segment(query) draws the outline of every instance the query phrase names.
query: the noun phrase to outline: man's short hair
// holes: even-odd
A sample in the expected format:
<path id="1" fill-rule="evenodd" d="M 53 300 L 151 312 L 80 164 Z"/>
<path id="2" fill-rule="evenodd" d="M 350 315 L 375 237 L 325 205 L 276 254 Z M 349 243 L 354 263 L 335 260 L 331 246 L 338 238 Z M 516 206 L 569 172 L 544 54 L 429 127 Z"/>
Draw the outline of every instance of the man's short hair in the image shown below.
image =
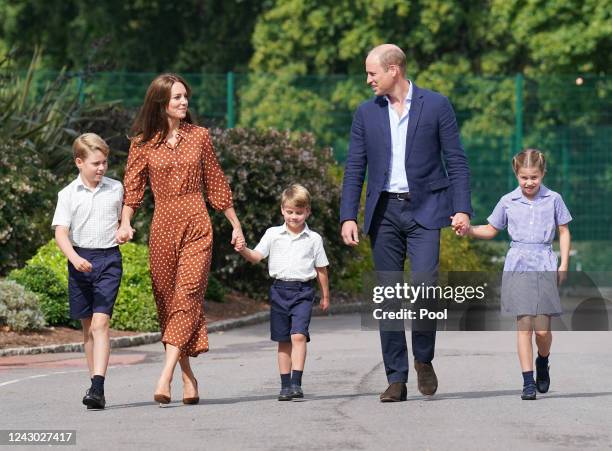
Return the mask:
<path id="1" fill-rule="evenodd" d="M 105 141 L 98 135 L 94 133 L 85 133 L 76 138 L 72 146 L 74 159 L 78 158 L 82 160 L 86 160 L 87 156 L 95 151 L 99 151 L 103 153 L 105 157 L 108 157 L 109 151 L 109 147 Z"/>
<path id="2" fill-rule="evenodd" d="M 374 48 L 369 52 L 370 54 L 374 52 L 378 57 L 381 65 L 385 72 L 387 72 L 390 66 L 394 65 L 398 66 L 402 74 L 406 74 L 406 55 L 398 46 L 391 44 L 384 44 Z"/>
<path id="3" fill-rule="evenodd" d="M 284 207 L 289 206 L 297 208 L 306 208 L 310 209 L 311 199 L 309 191 L 303 186 L 296 183 L 291 185 L 282 192 L 281 199 L 281 206 Z"/>

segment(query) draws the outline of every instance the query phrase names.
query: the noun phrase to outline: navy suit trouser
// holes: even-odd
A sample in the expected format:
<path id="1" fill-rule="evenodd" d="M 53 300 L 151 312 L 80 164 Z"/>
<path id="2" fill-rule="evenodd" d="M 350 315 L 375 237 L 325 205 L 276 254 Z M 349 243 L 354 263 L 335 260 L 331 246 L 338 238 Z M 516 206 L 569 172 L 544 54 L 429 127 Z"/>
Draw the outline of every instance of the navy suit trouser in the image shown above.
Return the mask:
<path id="1" fill-rule="evenodd" d="M 439 263 L 440 229 L 429 230 L 415 222 L 411 209 L 410 200 L 394 199 L 383 196 L 379 201 L 375 211 L 370 231 L 370 236 L 375 268 L 379 284 L 394 285 L 398 282 L 403 283 L 404 266 L 407 254 L 410 262 L 411 280 L 412 286 L 436 284 Z M 404 322 L 396 320 L 379 320 L 379 327 L 383 358 L 388 383 L 406 382 L 408 377 L 408 355 Z M 414 359 L 420 362 L 431 362 L 434 357 L 436 329 L 436 320 L 412 320 L 412 348 Z M 397 309 L 401 304 L 390 299 L 385 310 Z M 410 306 L 417 311 L 424 300 L 420 300 Z"/>

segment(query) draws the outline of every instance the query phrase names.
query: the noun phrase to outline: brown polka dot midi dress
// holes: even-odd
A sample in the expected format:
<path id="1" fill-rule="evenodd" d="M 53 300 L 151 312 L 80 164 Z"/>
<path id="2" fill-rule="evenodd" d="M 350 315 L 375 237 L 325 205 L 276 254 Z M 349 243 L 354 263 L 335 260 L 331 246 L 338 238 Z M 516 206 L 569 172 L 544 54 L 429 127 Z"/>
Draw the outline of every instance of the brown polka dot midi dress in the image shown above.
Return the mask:
<path id="1" fill-rule="evenodd" d="M 134 209 L 141 205 L 148 179 L 154 196 L 155 208 L 151 226 L 149 246 L 151 276 L 163 343 L 177 346 L 181 351 L 181 355 L 195 356 L 208 350 L 207 328 L 203 305 L 211 260 L 213 232 L 204 199 L 216 210 L 223 210 L 232 207 L 232 196 L 230 188 L 215 155 L 208 129 L 184 123 L 179 126 L 176 145 L 172 147 L 166 141 L 157 145 L 158 136 L 144 144 L 134 139 L 130 148 L 124 179 L 124 204 Z"/>

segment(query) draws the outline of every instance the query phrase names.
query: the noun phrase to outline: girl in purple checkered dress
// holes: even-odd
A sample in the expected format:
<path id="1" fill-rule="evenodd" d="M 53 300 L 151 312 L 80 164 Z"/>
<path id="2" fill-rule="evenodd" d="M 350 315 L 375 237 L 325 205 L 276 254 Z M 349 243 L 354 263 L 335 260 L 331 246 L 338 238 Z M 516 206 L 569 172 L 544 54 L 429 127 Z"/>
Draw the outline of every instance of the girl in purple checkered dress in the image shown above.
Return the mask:
<path id="1" fill-rule="evenodd" d="M 536 392 L 545 393 L 549 390 L 550 380 L 548 361 L 552 339 L 550 324 L 551 316 L 559 316 L 562 312 L 557 285 L 565 279 L 569 264 L 570 236 L 568 224 L 572 218 L 561 196 L 541 183 L 546 171 L 545 156 L 537 149 L 526 149 L 513 158 L 512 165 L 519 185 L 516 189 L 502 197 L 488 219 L 489 224 L 469 227 L 468 233 L 472 238 L 491 239 L 501 230 L 507 227 L 512 240 L 505 260 L 501 297 L 502 313 L 514 315 L 517 319 L 517 346 L 519 359 L 523 374 L 522 400 L 536 400 Z M 557 257 L 552 248 L 552 242 L 555 236 L 555 229 L 558 229 L 561 261 L 557 268 Z M 535 362 L 536 376 L 534 381 L 532 337 L 534 330 L 538 356 Z"/>

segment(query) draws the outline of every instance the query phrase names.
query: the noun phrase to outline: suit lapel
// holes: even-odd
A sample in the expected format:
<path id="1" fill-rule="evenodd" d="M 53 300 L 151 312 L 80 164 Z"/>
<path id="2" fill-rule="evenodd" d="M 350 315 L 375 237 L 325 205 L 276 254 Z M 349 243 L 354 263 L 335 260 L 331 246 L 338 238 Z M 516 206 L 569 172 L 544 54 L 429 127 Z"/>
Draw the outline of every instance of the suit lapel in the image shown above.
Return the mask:
<path id="1" fill-rule="evenodd" d="M 406 138 L 406 149 L 405 156 L 407 162 L 411 152 L 415 134 L 418 124 L 423 104 L 423 96 L 420 90 L 414 83 L 413 85 L 413 91 L 410 109 L 409 113 L 409 117 L 407 133 Z"/>
<path id="2" fill-rule="evenodd" d="M 378 107 L 380 131 L 382 135 L 382 141 L 385 158 L 388 167 L 391 160 L 391 133 L 389 116 L 388 105 L 388 101 L 383 97 L 379 97 L 375 100 Z"/>

